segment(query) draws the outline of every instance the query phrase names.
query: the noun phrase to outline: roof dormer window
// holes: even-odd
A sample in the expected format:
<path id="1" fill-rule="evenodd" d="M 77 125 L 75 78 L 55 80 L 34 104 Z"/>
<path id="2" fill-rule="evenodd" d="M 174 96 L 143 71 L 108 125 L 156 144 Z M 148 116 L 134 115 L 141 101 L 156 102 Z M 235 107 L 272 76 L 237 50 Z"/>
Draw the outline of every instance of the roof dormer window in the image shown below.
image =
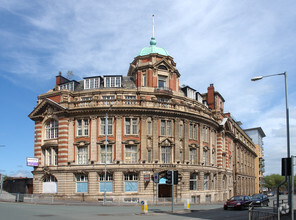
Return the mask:
<path id="1" fill-rule="evenodd" d="M 121 87 L 121 81 L 122 77 L 120 76 L 104 76 L 104 87 L 106 88 Z"/>
<path id="2" fill-rule="evenodd" d="M 75 82 L 73 81 L 59 85 L 59 90 L 67 90 L 74 91 L 75 86 Z"/>
<path id="3" fill-rule="evenodd" d="M 95 89 L 100 88 L 100 77 L 94 77 L 90 78 L 84 78 L 84 89 Z"/>

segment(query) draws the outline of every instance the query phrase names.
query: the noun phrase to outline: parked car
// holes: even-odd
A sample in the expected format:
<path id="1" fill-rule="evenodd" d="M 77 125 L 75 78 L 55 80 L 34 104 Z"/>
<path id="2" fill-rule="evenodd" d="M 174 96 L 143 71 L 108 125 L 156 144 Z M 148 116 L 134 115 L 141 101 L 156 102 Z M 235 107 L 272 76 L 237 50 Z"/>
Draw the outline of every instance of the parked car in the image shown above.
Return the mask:
<path id="1" fill-rule="evenodd" d="M 250 196 L 244 195 L 240 195 L 238 196 L 234 196 L 230 198 L 230 199 L 225 202 L 224 206 L 224 210 L 227 210 L 229 208 L 242 209 L 249 206 L 249 205 L 252 201 Z"/>
<path id="2" fill-rule="evenodd" d="M 274 196 L 274 192 L 271 191 L 267 193 L 268 198 L 269 197 L 273 197 Z"/>
<path id="3" fill-rule="evenodd" d="M 268 206 L 269 202 L 269 197 L 268 199 L 267 195 L 261 194 L 255 194 L 253 195 L 252 196 L 253 206 Z"/>

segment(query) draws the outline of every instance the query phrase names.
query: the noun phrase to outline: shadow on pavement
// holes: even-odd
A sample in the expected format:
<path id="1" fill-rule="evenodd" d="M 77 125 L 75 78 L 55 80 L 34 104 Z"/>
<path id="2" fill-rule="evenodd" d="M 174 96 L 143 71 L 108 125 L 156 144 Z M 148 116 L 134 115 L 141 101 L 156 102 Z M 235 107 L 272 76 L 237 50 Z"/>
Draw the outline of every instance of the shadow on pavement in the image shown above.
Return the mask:
<path id="1" fill-rule="evenodd" d="M 219 220 L 223 219 L 240 220 L 248 220 L 248 210 L 225 210 L 222 208 L 216 208 L 218 209 L 204 210 L 191 210 L 187 212 L 185 211 L 170 212 L 166 212 L 166 214 L 174 215 L 174 216 L 194 218 L 200 219 L 211 220 Z"/>

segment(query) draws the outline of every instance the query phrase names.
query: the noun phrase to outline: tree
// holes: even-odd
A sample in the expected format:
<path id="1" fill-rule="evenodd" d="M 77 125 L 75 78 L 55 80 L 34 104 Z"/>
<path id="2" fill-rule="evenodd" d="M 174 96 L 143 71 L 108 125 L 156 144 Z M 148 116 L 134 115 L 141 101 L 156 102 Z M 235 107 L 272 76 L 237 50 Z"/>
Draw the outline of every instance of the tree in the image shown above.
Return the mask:
<path id="1" fill-rule="evenodd" d="M 285 177 L 278 174 L 272 174 L 264 177 L 264 182 L 265 182 L 264 186 L 272 190 L 275 190 L 279 184 L 283 182 L 285 178 Z M 287 188 L 287 181 L 285 184 L 280 187 L 282 188 Z M 296 178 L 294 175 L 294 189 L 296 185 L 296 182 L 295 178 Z"/>

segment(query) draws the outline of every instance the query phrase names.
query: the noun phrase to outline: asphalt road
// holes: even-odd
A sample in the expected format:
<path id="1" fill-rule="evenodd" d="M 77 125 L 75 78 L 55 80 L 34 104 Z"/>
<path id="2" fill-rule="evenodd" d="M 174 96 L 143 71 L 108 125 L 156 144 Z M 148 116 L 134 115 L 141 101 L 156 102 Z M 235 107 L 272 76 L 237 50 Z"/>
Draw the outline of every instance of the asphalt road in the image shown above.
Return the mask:
<path id="1" fill-rule="evenodd" d="M 215 205 L 199 206 L 199 208 L 192 207 L 192 212 L 184 212 L 182 206 L 176 206 L 173 214 L 170 210 L 171 206 L 158 206 L 148 207 L 149 211 L 148 214 L 142 214 L 141 207 L 139 206 L 87 206 L 71 205 L 73 206 L 65 205 L 44 205 L 20 203 L 10 203 L 2 202 L 0 205 L 0 220 L 15 220 L 19 219 L 24 220 L 38 220 L 42 219 L 47 220 L 90 220 L 107 219 L 122 220 L 126 219 L 130 220 L 143 219 L 161 219 L 165 220 L 170 219 L 170 220 L 181 219 L 215 219 L 219 220 L 224 219 L 241 220 L 248 219 L 248 210 L 223 210 L 222 205 Z"/>

